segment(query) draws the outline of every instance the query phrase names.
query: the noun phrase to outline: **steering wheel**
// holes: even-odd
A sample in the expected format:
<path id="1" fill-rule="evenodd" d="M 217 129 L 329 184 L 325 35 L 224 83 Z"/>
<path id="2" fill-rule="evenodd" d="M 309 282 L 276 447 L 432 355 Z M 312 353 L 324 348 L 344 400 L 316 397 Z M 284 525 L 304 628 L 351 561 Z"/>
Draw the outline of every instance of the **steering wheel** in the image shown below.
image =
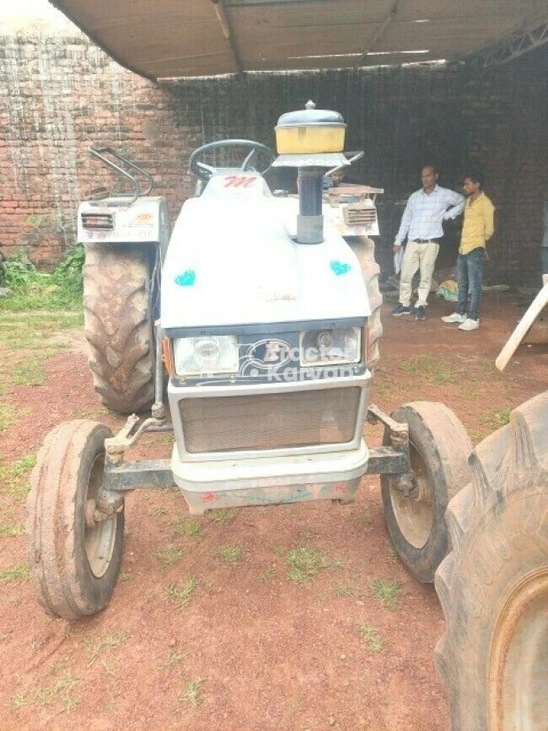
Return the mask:
<path id="1" fill-rule="evenodd" d="M 207 182 L 218 169 L 203 162 L 199 159 L 204 153 L 232 147 L 240 147 L 250 149 L 250 152 L 242 163 L 241 169 L 244 171 L 255 170 L 252 166 L 251 162 L 257 152 L 262 153 L 268 158 L 268 165 L 262 170 L 257 170 L 260 174 L 264 174 L 270 167 L 275 158 L 275 156 L 271 149 L 265 145 L 254 141 L 241 139 L 227 139 L 206 144 L 196 149 L 191 155 L 189 159 L 189 166 L 190 172 L 203 181 Z"/>

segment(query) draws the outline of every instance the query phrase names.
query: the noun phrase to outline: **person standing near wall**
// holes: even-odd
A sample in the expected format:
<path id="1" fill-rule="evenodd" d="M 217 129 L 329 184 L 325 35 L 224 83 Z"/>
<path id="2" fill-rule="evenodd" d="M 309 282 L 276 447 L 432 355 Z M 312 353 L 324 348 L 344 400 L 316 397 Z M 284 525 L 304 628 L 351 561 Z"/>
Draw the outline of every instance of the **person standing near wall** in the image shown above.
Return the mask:
<path id="1" fill-rule="evenodd" d="M 486 247 L 487 243 L 494 233 L 494 205 L 483 191 L 485 179 L 483 174 L 478 172 L 465 175 L 463 187 L 467 197 L 464 213 L 464 219 L 457 265 L 458 287 L 458 299 L 456 312 L 441 319 L 447 323 L 459 323 L 459 330 L 472 331 L 479 328 L 479 314 L 481 302 L 484 261 L 489 258 Z M 469 290 L 471 295 L 470 305 L 466 316 Z"/>
<path id="2" fill-rule="evenodd" d="M 400 281 L 399 302 L 391 314 L 395 317 L 411 314 L 412 279 L 416 272 L 420 268 L 420 281 L 418 289 L 418 297 L 415 307 L 415 319 L 424 320 L 426 316 L 426 306 L 436 259 L 439 251 L 439 243 L 443 236 L 443 221 L 453 219 L 462 212 L 464 205 L 464 197 L 458 193 L 442 187 L 437 184 L 439 173 L 434 165 L 425 165 L 421 171 L 422 189 L 415 192 L 410 196 L 403 214 L 401 224 L 393 246 L 394 253 L 398 253 L 406 236 L 408 240 L 402 263 Z"/>
<path id="3" fill-rule="evenodd" d="M 329 189 L 333 187 L 339 187 L 343 181 L 346 171 L 344 168 L 339 168 L 331 173 L 324 176 L 323 181 L 322 188 L 325 190 Z"/>

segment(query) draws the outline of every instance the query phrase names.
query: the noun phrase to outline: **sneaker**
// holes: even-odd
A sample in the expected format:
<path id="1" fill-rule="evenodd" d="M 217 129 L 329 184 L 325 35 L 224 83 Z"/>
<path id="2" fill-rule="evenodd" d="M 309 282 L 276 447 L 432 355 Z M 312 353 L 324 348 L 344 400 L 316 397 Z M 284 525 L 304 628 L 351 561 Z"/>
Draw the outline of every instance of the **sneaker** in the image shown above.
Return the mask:
<path id="1" fill-rule="evenodd" d="M 479 328 L 479 320 L 474 320 L 467 317 L 463 323 L 459 325 L 458 329 L 465 331 L 471 331 L 475 330 Z"/>
<path id="2" fill-rule="evenodd" d="M 415 319 L 418 320 L 424 320 L 426 319 L 425 308 L 424 306 L 417 306 L 415 309 Z"/>
<path id="3" fill-rule="evenodd" d="M 448 316 L 445 316 L 441 318 L 443 322 L 448 323 L 456 323 L 463 324 L 467 319 L 467 315 L 462 315 L 456 312 Z"/>
<path id="4" fill-rule="evenodd" d="M 409 315 L 411 312 L 411 308 L 403 305 L 404 304 L 398 303 L 398 304 L 391 312 L 392 316 L 397 317 L 405 315 Z"/>

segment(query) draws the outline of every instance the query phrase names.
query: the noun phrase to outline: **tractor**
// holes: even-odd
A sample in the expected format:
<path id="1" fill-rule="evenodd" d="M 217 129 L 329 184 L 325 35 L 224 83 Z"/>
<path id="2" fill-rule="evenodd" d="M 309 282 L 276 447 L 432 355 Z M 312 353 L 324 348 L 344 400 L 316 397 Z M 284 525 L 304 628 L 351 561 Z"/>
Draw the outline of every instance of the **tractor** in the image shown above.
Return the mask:
<path id="1" fill-rule="evenodd" d="M 84 290 L 85 331 L 94 386 L 107 409 L 130 416 L 115 436 L 104 424 L 82 418 L 61 424 L 47 434 L 32 475 L 28 506 L 28 557 L 37 600 L 48 614 L 73 620 L 102 611 L 112 598 L 121 565 L 126 497 L 137 488 L 179 488 L 192 514 L 225 508 L 329 500 L 340 505 L 352 503 L 364 474 L 379 474 L 387 528 L 398 556 L 418 582 L 434 582 L 446 618 L 446 630 L 436 649 L 436 664 L 447 689 L 453 729 L 541 729 L 548 716 L 546 681 L 548 674 L 548 489 L 548 392 L 514 410 L 509 423 L 474 449 L 459 418 L 442 403 L 410 402 L 387 415 L 369 401 L 379 353 L 381 297 L 371 235 L 378 234 L 374 198 L 382 190 L 365 187 L 324 192 L 322 184 L 326 171 L 350 166 L 343 152 L 345 124 L 339 113 L 308 107 L 280 116 L 276 130 L 278 156 L 262 143 L 234 138 L 205 144 L 192 153 L 188 167 L 197 180 L 196 195 L 185 202 L 171 232 L 166 198 L 151 196 L 153 178 L 125 156 L 107 147 L 90 152 L 132 185 L 131 194 L 98 192 L 78 210 L 78 238 L 85 245 Z M 171 460 L 127 461 L 126 454 L 147 431 L 173 434 Z M 263 177 L 269 168 L 288 167 L 296 171 L 298 196 L 274 195 Z M 363 437 L 365 422 L 384 424 L 383 446 L 368 447 Z"/>
<path id="2" fill-rule="evenodd" d="M 352 502 L 364 474 L 380 474 L 387 526 L 399 556 L 417 580 L 430 583 L 449 546 L 444 517 L 448 501 L 469 478 L 467 458 L 472 446 L 460 421 L 446 406 L 432 403 L 408 403 L 389 416 L 370 403 L 371 382 L 379 356 L 381 298 L 373 242 L 362 232 L 376 229 L 373 194 L 383 191 L 362 187 L 331 198 L 322 189 L 325 172 L 351 165 L 343 152 L 345 125 L 340 114 L 308 104 L 305 109 L 281 115 L 276 128 L 278 156 L 260 142 L 232 139 L 209 143 L 192 152 L 188 167 L 197 180 L 196 196 L 185 202 L 171 233 L 165 198 L 151 196 L 152 180 L 139 166 L 111 148 L 91 149 L 92 154 L 131 183 L 132 193 L 108 195 L 102 190 L 78 209 L 78 235 L 85 247 L 84 288 L 85 331 L 94 386 L 107 408 L 130 417 L 115 436 L 104 424 L 84 419 L 60 424 L 48 434 L 38 456 L 29 499 L 29 558 L 39 603 L 52 615 L 73 619 L 104 610 L 112 595 L 121 565 L 125 499 L 130 492 L 144 487 L 179 488 L 192 514 L 229 507 L 273 505 L 311 500 L 330 500 L 340 505 Z M 174 441 L 171 460 L 127 461 L 126 454 L 145 432 L 172 432 Z M 298 199 L 273 196 L 263 176 L 269 167 L 291 167 L 297 177 Z M 363 437 L 365 421 L 384 424 L 383 447 L 368 448 Z M 293 226 L 286 224 L 292 209 Z"/>

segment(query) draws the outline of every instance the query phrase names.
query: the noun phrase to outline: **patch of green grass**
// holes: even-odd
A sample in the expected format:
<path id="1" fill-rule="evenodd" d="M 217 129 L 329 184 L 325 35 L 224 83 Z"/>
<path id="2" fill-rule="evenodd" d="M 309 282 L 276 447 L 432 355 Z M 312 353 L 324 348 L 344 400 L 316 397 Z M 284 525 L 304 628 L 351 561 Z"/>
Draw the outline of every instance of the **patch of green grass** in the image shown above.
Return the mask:
<path id="1" fill-rule="evenodd" d="M 152 511 L 152 515 L 157 517 L 161 516 L 166 515 L 170 512 L 169 511 L 166 506 L 161 505 L 159 505 L 154 507 Z"/>
<path id="2" fill-rule="evenodd" d="M 174 439 L 172 431 L 167 433 L 159 433 L 155 434 L 155 441 L 157 444 L 168 445 L 172 445 Z"/>
<path id="3" fill-rule="evenodd" d="M 198 584 L 196 577 L 190 577 L 185 584 L 179 587 L 174 584 L 164 587 L 164 592 L 168 599 L 174 602 L 179 609 L 186 607 L 192 600 L 193 594 Z"/>
<path id="4" fill-rule="evenodd" d="M 21 535 L 25 533 L 25 529 L 24 525 L 17 523 L 12 524 L 0 525 L 0 535 L 9 537 L 13 537 Z"/>
<path id="5" fill-rule="evenodd" d="M 30 454 L 14 462 L 12 468 L 12 475 L 15 477 L 26 477 L 34 467 L 36 463 L 36 454 Z"/>
<path id="6" fill-rule="evenodd" d="M 418 376 L 429 383 L 437 386 L 455 382 L 456 378 L 456 374 L 450 369 L 429 355 L 422 355 L 410 359 L 403 364 L 402 368 L 405 373 L 409 375 Z"/>
<path id="7" fill-rule="evenodd" d="M 26 693 L 18 693 L 10 702 L 10 708 L 17 710 L 25 706 L 43 706 L 55 704 L 60 702 L 64 706 L 64 710 L 71 711 L 81 702 L 72 692 L 81 680 L 68 669 L 68 662 L 63 659 L 51 667 L 51 674 L 55 676 L 59 675 L 49 684 Z"/>
<path id="8" fill-rule="evenodd" d="M 229 509 L 221 509 L 212 511 L 211 517 L 211 521 L 215 522 L 224 523 L 224 524 L 233 522 L 236 517 L 236 511 Z"/>
<path id="9" fill-rule="evenodd" d="M 5 431 L 17 420 L 18 413 L 14 407 L 7 403 L 0 403 L 0 432 Z"/>
<path id="10" fill-rule="evenodd" d="M 274 579 L 276 575 L 274 569 L 270 566 L 269 566 L 258 576 L 260 582 L 266 583 Z"/>
<path id="11" fill-rule="evenodd" d="M 106 711 L 109 712 L 113 712 L 116 708 L 116 700 L 112 695 L 111 698 L 105 702 L 103 706 Z"/>
<path id="12" fill-rule="evenodd" d="M 84 248 L 81 244 L 70 248 L 64 260 L 53 273 L 38 272 L 30 260 L 25 250 L 21 250 L 3 264 L 3 273 L 6 284 L 13 291 L 9 296 L 0 298 L 0 311 L 19 312 L 29 310 L 65 310 L 82 306 L 82 267 L 84 259 Z"/>
<path id="13" fill-rule="evenodd" d="M 13 710 L 17 710 L 27 705 L 31 702 L 31 698 L 30 693 L 18 693 L 10 702 L 10 706 Z"/>
<path id="14" fill-rule="evenodd" d="M 195 521 L 190 521 L 187 525 L 187 532 L 190 537 L 197 537 L 201 535 L 202 529 L 202 525 Z"/>
<path id="15" fill-rule="evenodd" d="M 373 520 L 372 516 L 370 514 L 370 506 L 367 506 L 360 517 L 360 521 L 362 525 L 368 527 L 372 524 Z"/>
<path id="16" fill-rule="evenodd" d="M 21 312 L 13 313 L 0 311 L 0 346 L 6 346 L 10 351 L 27 350 L 39 350 L 53 353 L 67 347 L 65 342 L 57 342 L 53 339 L 58 337 L 60 332 L 64 332 L 83 326 L 83 312 L 81 310 L 72 312 L 45 312 L 38 314 L 34 312 Z"/>
<path id="17" fill-rule="evenodd" d="M 499 411 L 494 411 L 484 416 L 482 420 L 483 423 L 490 433 L 506 425 L 510 422 L 510 417 L 512 412 L 512 408 L 505 408 Z"/>
<path id="18" fill-rule="evenodd" d="M 180 519 L 176 520 L 171 533 L 171 538 L 175 539 L 176 538 L 182 537 L 186 535 L 186 521 L 185 517 Z"/>
<path id="19" fill-rule="evenodd" d="M 328 555 L 324 552 L 311 547 L 300 547 L 289 551 L 286 557 L 289 567 L 287 575 L 290 580 L 303 584 L 313 582 L 320 570 L 330 567 Z"/>
<path id="20" fill-rule="evenodd" d="M 156 556 L 160 564 L 162 570 L 167 570 L 167 568 L 179 562 L 182 558 L 184 554 L 184 550 L 182 548 L 174 547 L 169 547 L 169 548 L 156 552 Z"/>
<path id="21" fill-rule="evenodd" d="M 489 436 L 495 431 L 509 423 L 512 409 L 508 408 L 505 408 L 499 411 L 493 411 L 483 416 L 480 423 L 481 424 L 480 428 L 470 432 L 470 437 L 474 445 L 475 445 L 482 441 Z"/>
<path id="22" fill-rule="evenodd" d="M 391 611 L 393 611 L 401 605 L 401 601 L 402 587 L 400 582 L 396 579 L 385 581 L 381 579 L 375 579 L 372 585 L 374 593 L 381 603 L 384 606 Z"/>
<path id="23" fill-rule="evenodd" d="M 53 310 L 74 309 L 82 306 L 82 298 L 81 293 L 75 294 L 66 292 L 64 288 L 51 282 L 45 274 L 37 274 L 35 279 L 24 286 L 16 290 L 8 297 L 0 298 L 0 310 L 14 312 L 21 312 L 31 310 Z"/>
<path id="24" fill-rule="evenodd" d="M 480 366 L 484 376 L 500 375 L 500 373 L 496 367 L 494 360 L 489 359 L 485 360 L 482 359 Z M 485 377 L 483 380 L 486 381 Z"/>
<path id="25" fill-rule="evenodd" d="M 24 499 L 30 490 L 29 477 L 31 471 L 36 463 L 36 456 L 33 454 L 24 457 L 10 464 L 5 465 L 0 458 L 0 482 L 3 482 L 5 491 L 14 499 L 19 501 Z"/>
<path id="26" fill-rule="evenodd" d="M 225 546 L 218 549 L 217 554 L 222 560 L 226 565 L 232 565 L 236 563 L 243 557 L 246 552 L 245 547 L 235 544 L 230 544 Z"/>
<path id="27" fill-rule="evenodd" d="M 101 661 L 101 665 L 110 684 L 113 685 L 117 682 L 118 678 L 111 664 L 105 660 Z"/>
<path id="28" fill-rule="evenodd" d="M 73 710 L 81 701 L 71 693 L 80 680 L 67 669 L 60 677 L 53 681 L 50 685 L 40 688 L 35 691 L 35 703 L 42 705 L 49 705 L 58 701 L 62 702 L 66 710 Z"/>
<path id="29" fill-rule="evenodd" d="M 23 563 L 19 563 L 8 569 L 0 570 L 0 582 L 4 583 L 14 581 L 24 581 L 28 579 L 30 575 L 30 570 L 27 564 Z"/>
<path id="30" fill-rule="evenodd" d="M 193 537 L 197 537 L 201 535 L 203 530 L 203 525 L 196 521 L 189 521 L 184 518 L 176 521 L 171 536 L 174 538 L 186 536 Z"/>
<path id="31" fill-rule="evenodd" d="M 183 662 L 183 661 L 187 659 L 187 655 L 179 652 L 175 650 L 169 650 L 164 666 L 167 667 L 179 664 Z"/>
<path id="32" fill-rule="evenodd" d="M 116 629 L 108 632 L 103 639 L 96 639 L 88 634 L 83 637 L 83 642 L 91 654 L 87 664 L 88 668 L 93 665 L 99 656 L 105 652 L 109 652 L 117 648 L 128 641 L 129 637 L 129 633 L 123 629 Z"/>
<path id="33" fill-rule="evenodd" d="M 119 573 L 118 580 L 119 581 L 127 581 L 131 579 L 132 575 L 130 572 L 123 571 Z"/>
<path id="34" fill-rule="evenodd" d="M 375 628 L 364 623 L 358 623 L 358 630 L 366 645 L 368 650 L 373 653 L 378 653 L 382 651 L 385 645 L 384 641 Z"/>
<path id="35" fill-rule="evenodd" d="M 34 359 L 16 367 L 14 370 L 12 379 L 15 386 L 36 386 L 44 384 L 47 378 L 43 361 Z"/>
<path id="36" fill-rule="evenodd" d="M 354 588 L 350 584 L 346 583 L 340 583 L 335 588 L 335 594 L 337 598 L 352 596 L 354 595 Z"/>
<path id="37" fill-rule="evenodd" d="M 202 690 L 204 683 L 206 682 L 204 678 L 199 678 L 190 682 L 189 682 L 186 688 L 179 696 L 179 702 L 190 702 L 194 708 L 198 708 L 204 701 Z"/>
<path id="38" fill-rule="evenodd" d="M 51 665 L 51 673 L 55 675 L 56 674 L 63 672 L 69 669 L 69 662 L 67 657 L 62 657 Z"/>

